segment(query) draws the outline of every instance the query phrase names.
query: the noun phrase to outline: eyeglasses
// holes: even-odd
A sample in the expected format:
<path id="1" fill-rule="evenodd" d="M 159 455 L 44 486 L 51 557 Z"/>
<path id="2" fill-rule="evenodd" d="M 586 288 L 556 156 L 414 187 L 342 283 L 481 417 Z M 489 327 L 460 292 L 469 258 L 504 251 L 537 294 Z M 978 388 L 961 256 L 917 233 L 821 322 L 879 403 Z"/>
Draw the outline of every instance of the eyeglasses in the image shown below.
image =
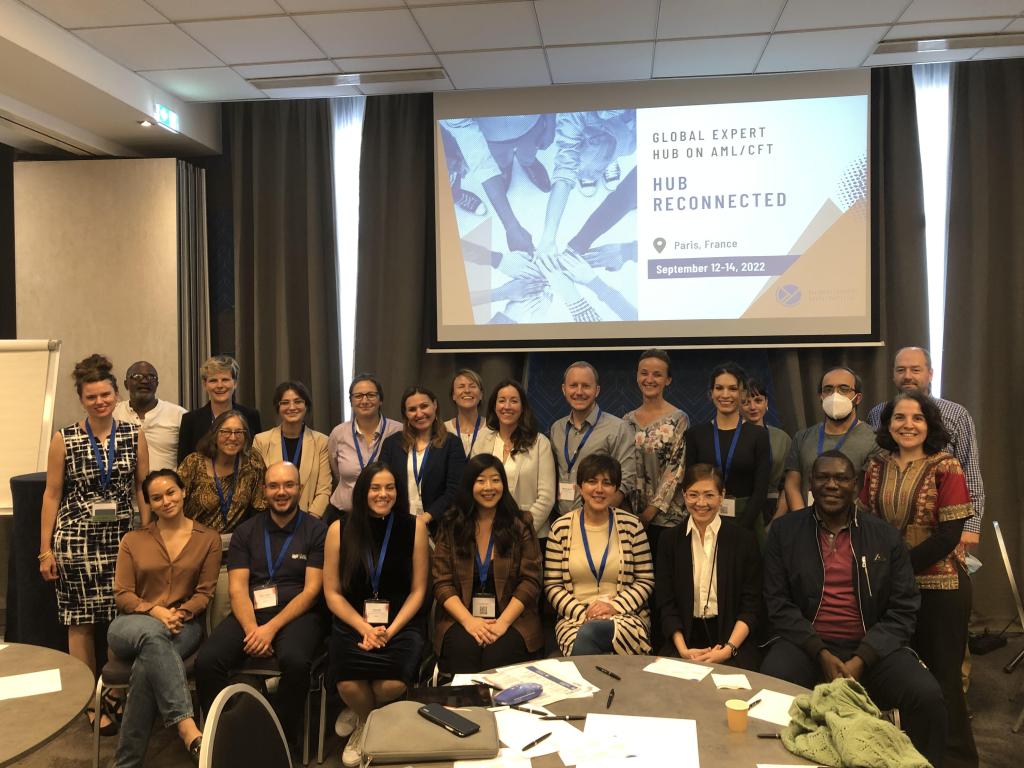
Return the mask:
<path id="1" fill-rule="evenodd" d="M 158 382 L 158 375 L 154 373 L 150 374 L 135 373 L 126 377 L 128 380 L 134 383 L 141 383 L 145 381 Z"/>
<path id="2" fill-rule="evenodd" d="M 246 434 L 245 430 L 237 429 L 239 430 L 234 430 L 222 428 L 218 430 L 218 434 L 222 437 L 227 438 L 244 437 Z"/>
<path id="3" fill-rule="evenodd" d="M 366 393 L 354 393 L 350 396 L 352 401 L 356 402 L 363 401 L 374 401 L 379 398 L 379 394 L 375 392 L 370 392 Z"/>
<path id="4" fill-rule="evenodd" d="M 837 392 L 845 396 L 848 396 L 857 392 L 856 388 L 843 384 L 838 386 L 828 385 L 821 386 L 821 394 L 828 396 Z"/>

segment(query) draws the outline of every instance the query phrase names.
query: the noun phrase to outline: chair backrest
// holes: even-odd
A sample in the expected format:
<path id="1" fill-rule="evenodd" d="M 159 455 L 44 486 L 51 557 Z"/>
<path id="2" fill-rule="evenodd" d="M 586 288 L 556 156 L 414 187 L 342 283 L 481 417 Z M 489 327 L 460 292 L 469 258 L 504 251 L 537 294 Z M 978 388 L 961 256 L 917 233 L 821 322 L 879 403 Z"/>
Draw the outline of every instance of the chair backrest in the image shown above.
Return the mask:
<path id="1" fill-rule="evenodd" d="M 261 694 L 249 685 L 234 684 L 223 689 L 213 701 L 205 725 L 199 764 L 201 768 L 254 768 L 292 768 L 288 744 L 281 725 L 271 705 Z"/>
<path id="2" fill-rule="evenodd" d="M 1024 627 L 1024 607 L 1014 574 L 1001 530 L 998 521 L 993 520 L 993 524 L 1002 558 L 1007 575 L 1015 601 L 1021 626 Z"/>

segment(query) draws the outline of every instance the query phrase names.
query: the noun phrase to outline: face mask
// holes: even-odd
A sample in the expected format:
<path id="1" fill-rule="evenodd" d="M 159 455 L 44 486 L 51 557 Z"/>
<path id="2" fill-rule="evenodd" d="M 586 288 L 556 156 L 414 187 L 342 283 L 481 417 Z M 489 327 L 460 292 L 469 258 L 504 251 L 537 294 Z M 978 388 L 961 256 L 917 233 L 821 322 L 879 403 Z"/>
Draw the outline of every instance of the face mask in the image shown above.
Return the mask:
<path id="1" fill-rule="evenodd" d="M 845 419 L 852 411 L 854 406 L 850 399 L 838 393 L 833 393 L 822 400 L 822 407 L 825 414 L 831 418 L 837 420 Z"/>

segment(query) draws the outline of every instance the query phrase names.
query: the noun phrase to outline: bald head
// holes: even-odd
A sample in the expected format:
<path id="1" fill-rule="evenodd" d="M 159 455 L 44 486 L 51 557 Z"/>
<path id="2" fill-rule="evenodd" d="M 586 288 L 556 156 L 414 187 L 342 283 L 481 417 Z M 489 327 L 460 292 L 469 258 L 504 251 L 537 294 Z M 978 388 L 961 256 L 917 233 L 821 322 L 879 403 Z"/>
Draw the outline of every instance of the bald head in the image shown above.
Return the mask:
<path id="1" fill-rule="evenodd" d="M 298 468 L 290 462 L 280 461 L 270 465 L 265 472 L 265 481 L 264 486 L 265 494 L 270 506 L 270 512 L 275 518 L 282 519 L 286 522 L 298 509 L 298 502 L 301 489 Z"/>

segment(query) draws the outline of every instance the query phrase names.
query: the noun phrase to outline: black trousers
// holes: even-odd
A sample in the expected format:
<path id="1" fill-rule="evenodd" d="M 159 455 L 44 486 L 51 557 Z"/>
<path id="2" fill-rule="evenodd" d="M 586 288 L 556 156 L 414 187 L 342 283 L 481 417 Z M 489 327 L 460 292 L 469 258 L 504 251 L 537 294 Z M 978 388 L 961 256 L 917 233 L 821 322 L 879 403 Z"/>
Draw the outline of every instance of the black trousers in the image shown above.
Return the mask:
<path id="1" fill-rule="evenodd" d="M 324 623 L 320 614 L 314 611 L 302 615 L 285 625 L 276 635 L 273 642 L 274 654 L 282 671 L 276 698 L 276 710 L 287 738 L 294 743 L 299 736 L 306 695 L 308 691 L 310 671 L 314 656 L 323 644 L 325 633 Z M 201 646 L 196 662 L 195 677 L 201 705 L 207 713 L 217 694 L 231 682 L 231 675 L 238 670 L 247 657 L 243 649 L 244 632 L 234 615 L 229 615 L 217 627 Z"/>
<path id="2" fill-rule="evenodd" d="M 921 606 L 912 645 L 938 682 L 945 700 L 948 724 L 945 766 L 949 768 L 977 768 L 979 760 L 967 711 L 966 700 L 962 685 L 961 668 L 967 641 L 972 598 L 972 586 L 969 576 L 959 568 L 959 589 L 953 590 L 921 589 Z"/>
<path id="3" fill-rule="evenodd" d="M 881 659 L 866 670 L 861 682 L 876 705 L 883 710 L 898 708 L 901 716 L 901 722 L 915 747 L 936 768 L 943 768 L 946 738 L 946 711 L 941 690 L 933 675 L 924 667 L 913 651 L 908 648 L 902 648 Z M 770 646 L 760 671 L 765 674 L 784 679 L 810 689 L 824 680 L 820 664 L 800 647 L 784 639 L 779 639 Z M 858 643 L 854 641 L 835 641 L 825 640 L 827 649 L 844 661 L 852 657 Z"/>
<path id="4" fill-rule="evenodd" d="M 520 663 L 529 660 L 530 656 L 522 637 L 515 628 L 511 628 L 493 644 L 482 646 L 457 622 L 445 633 L 439 659 L 439 666 L 442 672 L 454 674 L 479 672 L 498 667 Z"/>

